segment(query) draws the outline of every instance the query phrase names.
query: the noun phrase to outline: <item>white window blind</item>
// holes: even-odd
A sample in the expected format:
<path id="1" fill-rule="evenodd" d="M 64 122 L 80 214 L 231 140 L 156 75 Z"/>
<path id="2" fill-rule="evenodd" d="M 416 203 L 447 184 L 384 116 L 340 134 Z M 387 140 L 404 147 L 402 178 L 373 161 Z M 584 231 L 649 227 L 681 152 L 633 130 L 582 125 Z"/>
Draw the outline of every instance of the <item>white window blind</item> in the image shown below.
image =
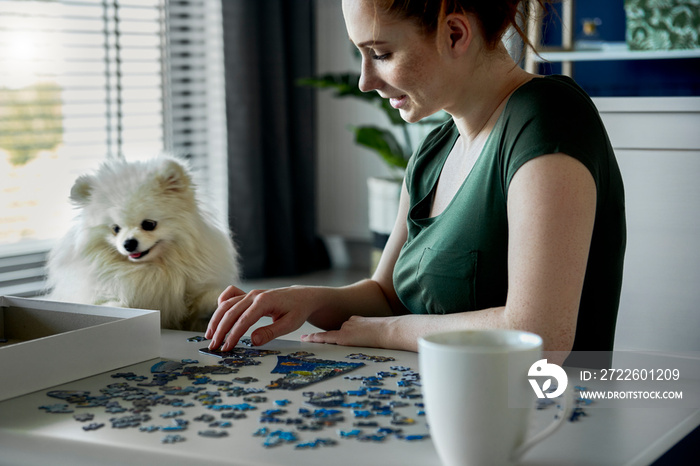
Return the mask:
<path id="1" fill-rule="evenodd" d="M 118 157 L 134 160 L 156 156 L 165 149 L 190 158 L 196 171 L 195 177 L 208 199 L 219 199 L 212 207 L 223 219 L 226 211 L 226 142 L 220 0 L 78 0 L 72 1 L 0 0 L 0 294 L 31 295 L 41 289 L 43 257 L 53 241 L 67 230 L 72 212 L 67 200 L 74 178 L 97 167 L 103 160 Z"/>
<path id="2" fill-rule="evenodd" d="M 227 217 L 227 151 L 225 81 L 223 46 L 223 29 L 221 13 L 221 0 L 171 0 L 166 3 L 166 64 L 165 107 L 166 119 L 170 124 L 166 126 L 166 146 L 168 150 L 190 158 L 200 193 L 212 211 L 224 222 Z"/>

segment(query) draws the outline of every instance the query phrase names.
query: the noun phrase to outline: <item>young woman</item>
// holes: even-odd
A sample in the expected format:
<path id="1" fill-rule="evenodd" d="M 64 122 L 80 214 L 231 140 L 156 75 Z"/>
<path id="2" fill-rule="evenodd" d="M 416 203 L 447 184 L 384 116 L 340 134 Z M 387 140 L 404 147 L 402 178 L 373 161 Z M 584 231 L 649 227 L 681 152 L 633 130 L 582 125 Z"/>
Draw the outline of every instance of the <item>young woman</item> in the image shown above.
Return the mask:
<path id="1" fill-rule="evenodd" d="M 343 288 L 297 287 L 246 293 L 233 286 L 224 291 L 206 333 L 212 348 L 230 349 L 261 316 L 272 316 L 273 324 L 254 330 L 252 340 L 257 346 L 298 328 L 306 321 L 329 331 L 303 336 L 304 341 L 417 351 L 417 337 L 442 330 L 493 328 L 522 329 L 542 335 L 545 351 L 558 351 L 560 361 L 571 351 L 611 351 L 621 285 L 625 238 L 624 196 L 621 176 L 608 137 L 591 100 L 572 79 L 562 76 L 541 77 L 524 72 L 511 58 L 500 40 L 509 26 L 514 25 L 522 1 L 432 0 L 343 0 L 343 11 L 349 38 L 362 53 L 361 90 L 376 91 L 398 109 L 405 120 L 413 123 L 442 109 L 453 117 L 425 139 L 410 161 L 406 174 L 398 217 L 374 277 Z"/>

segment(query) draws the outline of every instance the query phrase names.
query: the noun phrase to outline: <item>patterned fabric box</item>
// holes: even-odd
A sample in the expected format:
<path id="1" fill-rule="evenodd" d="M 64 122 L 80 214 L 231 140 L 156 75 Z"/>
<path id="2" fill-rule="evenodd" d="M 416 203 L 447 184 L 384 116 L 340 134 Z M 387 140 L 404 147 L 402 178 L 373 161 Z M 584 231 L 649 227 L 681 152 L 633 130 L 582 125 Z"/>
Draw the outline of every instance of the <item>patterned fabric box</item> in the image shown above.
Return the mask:
<path id="1" fill-rule="evenodd" d="M 700 0 L 625 0 L 626 24 L 626 41 L 630 50 L 671 50 L 700 48 Z"/>

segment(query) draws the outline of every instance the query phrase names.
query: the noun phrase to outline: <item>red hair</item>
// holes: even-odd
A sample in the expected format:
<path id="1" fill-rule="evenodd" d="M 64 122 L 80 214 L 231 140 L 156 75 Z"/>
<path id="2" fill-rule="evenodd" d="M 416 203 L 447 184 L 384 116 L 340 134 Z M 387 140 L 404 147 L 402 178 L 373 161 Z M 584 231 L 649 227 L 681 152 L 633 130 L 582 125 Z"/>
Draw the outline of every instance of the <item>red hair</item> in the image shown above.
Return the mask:
<path id="1" fill-rule="evenodd" d="M 521 25 L 526 24 L 530 16 L 535 14 L 529 0 L 375 0 L 375 6 L 386 14 L 396 19 L 413 21 L 426 35 L 432 35 L 442 28 L 442 20 L 451 13 L 473 14 L 479 22 L 483 32 L 486 44 L 490 49 L 496 47 L 509 27 L 513 27 L 526 45 L 533 47 Z M 551 0 L 533 0 L 544 8 Z"/>

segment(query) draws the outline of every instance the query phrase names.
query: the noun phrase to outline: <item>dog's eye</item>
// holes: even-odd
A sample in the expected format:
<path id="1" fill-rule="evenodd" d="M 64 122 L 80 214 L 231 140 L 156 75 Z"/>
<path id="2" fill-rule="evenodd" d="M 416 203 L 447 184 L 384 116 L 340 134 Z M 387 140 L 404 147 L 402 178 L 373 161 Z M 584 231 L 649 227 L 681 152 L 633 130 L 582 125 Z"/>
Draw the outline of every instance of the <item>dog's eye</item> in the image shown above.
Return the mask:
<path id="1" fill-rule="evenodd" d="M 152 220 L 144 220 L 141 224 L 142 229 L 146 231 L 151 231 L 155 229 L 157 225 L 157 222 Z"/>
<path id="2" fill-rule="evenodd" d="M 114 234 L 118 234 L 120 232 L 120 228 L 119 225 L 115 225 L 117 224 L 113 225 L 112 226 L 111 228 L 114 233 Z"/>

